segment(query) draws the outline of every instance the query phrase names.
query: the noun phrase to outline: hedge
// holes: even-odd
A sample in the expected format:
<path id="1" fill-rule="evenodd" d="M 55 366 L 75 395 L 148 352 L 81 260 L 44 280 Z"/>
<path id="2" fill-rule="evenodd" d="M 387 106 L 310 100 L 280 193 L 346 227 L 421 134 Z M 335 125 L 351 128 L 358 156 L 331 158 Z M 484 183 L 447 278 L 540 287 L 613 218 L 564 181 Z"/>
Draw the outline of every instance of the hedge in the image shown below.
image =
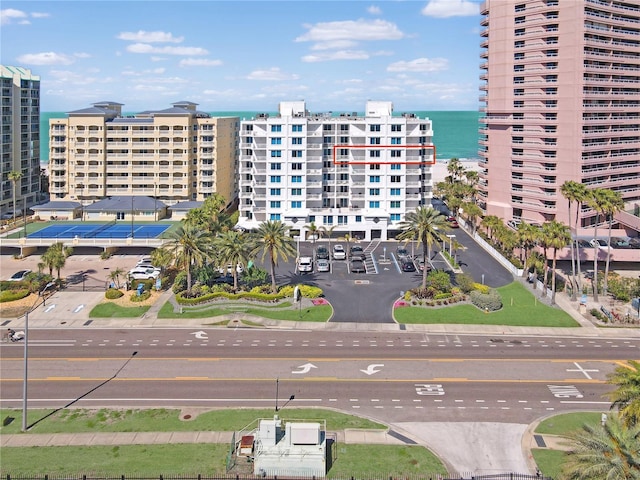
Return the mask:
<path id="1" fill-rule="evenodd" d="M 484 294 L 479 291 L 475 290 L 470 293 L 470 297 L 471 301 L 475 306 L 484 311 L 496 311 L 502 309 L 502 300 L 498 292 L 494 289 L 490 289 L 488 294 Z"/>
<path id="2" fill-rule="evenodd" d="M 121 297 L 124 295 L 123 292 L 117 289 L 113 288 L 109 288 L 105 293 L 105 298 L 108 299 L 113 300 Z"/>
<path id="3" fill-rule="evenodd" d="M 179 304 L 188 305 L 196 305 L 220 298 L 231 300 L 247 299 L 248 300 L 256 300 L 266 302 L 274 302 L 286 298 L 286 296 L 280 293 L 274 294 L 269 294 L 249 292 L 232 293 L 224 292 L 212 292 L 199 297 L 191 298 L 185 298 L 182 294 L 186 292 L 181 292 L 176 295 L 176 299 Z"/>
<path id="4" fill-rule="evenodd" d="M 9 302 L 19 300 L 26 297 L 30 295 L 30 289 L 20 289 L 18 290 L 6 290 L 0 291 L 0 303 Z"/>

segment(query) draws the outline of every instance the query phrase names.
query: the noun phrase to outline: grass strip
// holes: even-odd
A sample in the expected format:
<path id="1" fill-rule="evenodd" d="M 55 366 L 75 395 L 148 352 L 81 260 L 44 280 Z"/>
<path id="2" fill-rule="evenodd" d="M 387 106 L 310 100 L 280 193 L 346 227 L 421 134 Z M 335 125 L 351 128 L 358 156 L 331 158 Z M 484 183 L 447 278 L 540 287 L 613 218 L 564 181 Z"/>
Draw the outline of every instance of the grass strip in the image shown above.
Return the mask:
<path id="1" fill-rule="evenodd" d="M 319 322 L 327 322 L 331 316 L 333 311 L 331 305 L 320 305 L 304 308 L 300 310 L 294 308 L 280 309 L 269 306 L 265 308 L 257 307 L 251 304 L 245 304 L 244 309 L 239 313 L 244 313 L 270 319 L 279 320 Z M 173 311 L 173 305 L 167 302 L 161 308 L 158 314 L 158 318 L 173 318 L 177 319 L 186 318 L 209 318 L 232 313 L 238 313 L 238 305 L 230 309 L 220 305 L 194 310 L 183 307 L 182 313 Z"/>
<path id="2" fill-rule="evenodd" d="M 576 412 L 558 415 L 546 419 L 539 423 L 534 433 L 544 434 L 561 435 L 566 435 L 570 433 L 581 429 L 584 424 L 588 424 L 594 426 L 598 425 L 601 421 L 601 413 L 597 412 Z"/>
<path id="3" fill-rule="evenodd" d="M 546 478 L 561 479 L 562 465 L 565 459 L 565 452 L 557 450 L 545 449 L 532 449 L 531 452 L 538 468 Z"/>
<path id="4" fill-rule="evenodd" d="M 416 306 L 399 307 L 394 310 L 394 316 L 399 323 L 414 324 L 465 324 L 488 325 L 523 326 L 552 327 L 575 327 L 580 326 L 573 318 L 561 309 L 548 306 L 543 303 L 537 301 L 536 297 L 517 281 L 497 289 L 502 298 L 503 308 L 495 312 L 486 313 L 469 304 L 451 306 L 440 308 L 427 308 Z"/>
<path id="5" fill-rule="evenodd" d="M 149 310 L 150 306 L 123 307 L 110 302 L 97 304 L 90 312 L 90 317 L 99 318 L 131 318 L 140 317 Z"/>

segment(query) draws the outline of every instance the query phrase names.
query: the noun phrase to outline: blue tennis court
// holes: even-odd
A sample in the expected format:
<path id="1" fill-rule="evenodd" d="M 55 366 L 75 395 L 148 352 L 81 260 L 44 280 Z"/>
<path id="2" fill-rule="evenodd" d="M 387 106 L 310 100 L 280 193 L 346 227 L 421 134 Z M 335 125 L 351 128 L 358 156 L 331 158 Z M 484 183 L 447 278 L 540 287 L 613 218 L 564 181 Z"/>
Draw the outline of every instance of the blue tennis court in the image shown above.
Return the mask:
<path id="1" fill-rule="evenodd" d="M 32 233 L 27 234 L 27 238 L 69 239 L 76 238 L 115 238 L 119 239 L 132 237 L 141 239 L 156 238 L 169 228 L 171 225 L 152 225 L 132 224 L 110 222 L 105 224 L 75 224 L 51 225 Z"/>

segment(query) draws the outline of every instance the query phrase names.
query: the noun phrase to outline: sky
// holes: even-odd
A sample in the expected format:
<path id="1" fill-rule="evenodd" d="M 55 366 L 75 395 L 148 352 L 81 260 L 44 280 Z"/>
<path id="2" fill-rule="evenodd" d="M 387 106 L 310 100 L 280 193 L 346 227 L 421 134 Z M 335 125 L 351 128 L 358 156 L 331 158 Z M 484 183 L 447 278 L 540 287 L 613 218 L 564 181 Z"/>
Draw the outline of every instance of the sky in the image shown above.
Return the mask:
<path id="1" fill-rule="evenodd" d="M 477 110 L 479 105 L 480 23 L 479 0 L 319 0 L 228 0 L 128 0 L 20 1 L 2 0 L 0 15 L 0 49 L 2 65 L 26 67 L 41 78 L 41 112 L 66 112 L 87 107 L 100 101 L 113 101 L 124 104 L 123 111 L 128 112 L 166 108 L 179 101 L 195 102 L 201 111 L 277 111 L 280 101 L 305 100 L 309 111 L 365 111 L 366 100 L 391 101 L 396 111 Z"/>

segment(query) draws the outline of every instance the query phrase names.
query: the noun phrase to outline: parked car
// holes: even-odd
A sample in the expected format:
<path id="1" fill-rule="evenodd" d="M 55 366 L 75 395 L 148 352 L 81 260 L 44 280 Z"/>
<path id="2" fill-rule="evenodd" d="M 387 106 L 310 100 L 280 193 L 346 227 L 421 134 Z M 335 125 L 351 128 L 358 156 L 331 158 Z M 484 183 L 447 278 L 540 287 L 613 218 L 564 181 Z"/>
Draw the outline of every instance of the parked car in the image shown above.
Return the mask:
<path id="1" fill-rule="evenodd" d="M 459 228 L 459 225 L 455 217 L 451 216 L 450 215 L 447 219 L 447 221 L 450 227 L 453 228 Z"/>
<path id="2" fill-rule="evenodd" d="M 318 246 L 316 250 L 316 259 L 321 259 L 328 260 L 329 258 L 329 253 L 328 249 L 324 246 Z"/>
<path id="3" fill-rule="evenodd" d="M 358 246 L 359 245 L 355 245 L 350 248 L 349 256 L 351 260 L 360 260 L 364 261 L 365 259 L 365 255 L 363 250 L 362 247 Z"/>
<path id="4" fill-rule="evenodd" d="M 300 257 L 298 261 L 298 269 L 299 273 L 307 273 L 312 272 L 313 268 L 313 261 L 311 257 Z"/>
<path id="5" fill-rule="evenodd" d="M 415 264 L 410 259 L 406 259 L 401 262 L 401 270 L 404 272 L 415 272 L 416 270 Z"/>
<path id="6" fill-rule="evenodd" d="M 628 249 L 632 248 L 631 244 L 630 244 L 629 240 L 621 237 L 612 237 L 611 240 L 611 245 L 613 248 Z"/>
<path id="7" fill-rule="evenodd" d="M 396 252 L 399 258 L 408 257 L 409 255 L 408 251 L 406 248 L 406 247 L 399 245 L 397 248 Z"/>
<path id="8" fill-rule="evenodd" d="M 423 271 L 425 267 L 425 264 L 428 272 L 431 270 L 431 265 L 427 263 L 425 263 L 425 261 L 423 257 L 418 257 L 416 260 L 417 267 L 419 271 Z"/>
<path id="9" fill-rule="evenodd" d="M 579 248 L 587 248 L 592 247 L 591 243 L 589 241 L 582 239 L 578 239 L 577 242 Z"/>
<path id="10" fill-rule="evenodd" d="M 31 270 L 25 269 L 26 270 L 21 270 L 14 273 L 8 280 L 17 282 L 25 280 L 25 279 L 30 272 L 31 274 Z"/>
<path id="11" fill-rule="evenodd" d="M 602 239 L 593 239 L 589 242 L 591 246 L 606 250 L 610 247 L 609 246 L 606 240 Z"/>
<path id="12" fill-rule="evenodd" d="M 334 260 L 345 260 L 346 258 L 346 254 L 345 250 L 343 246 L 339 244 L 333 246 L 333 256 Z"/>
<path id="13" fill-rule="evenodd" d="M 160 273 L 159 269 L 139 267 L 129 270 L 128 275 L 129 277 L 135 280 L 143 280 L 156 279 L 159 277 Z"/>
<path id="14" fill-rule="evenodd" d="M 638 249 L 640 249 L 640 238 L 630 238 L 629 240 L 629 244 L 631 248 Z"/>
<path id="15" fill-rule="evenodd" d="M 366 270 L 365 265 L 363 260 L 357 259 L 352 259 L 350 262 L 350 271 L 353 273 L 366 273 Z"/>
<path id="16" fill-rule="evenodd" d="M 318 259 L 316 262 L 316 268 L 317 272 L 329 272 L 330 270 L 330 265 L 329 260 L 323 259 Z"/>

